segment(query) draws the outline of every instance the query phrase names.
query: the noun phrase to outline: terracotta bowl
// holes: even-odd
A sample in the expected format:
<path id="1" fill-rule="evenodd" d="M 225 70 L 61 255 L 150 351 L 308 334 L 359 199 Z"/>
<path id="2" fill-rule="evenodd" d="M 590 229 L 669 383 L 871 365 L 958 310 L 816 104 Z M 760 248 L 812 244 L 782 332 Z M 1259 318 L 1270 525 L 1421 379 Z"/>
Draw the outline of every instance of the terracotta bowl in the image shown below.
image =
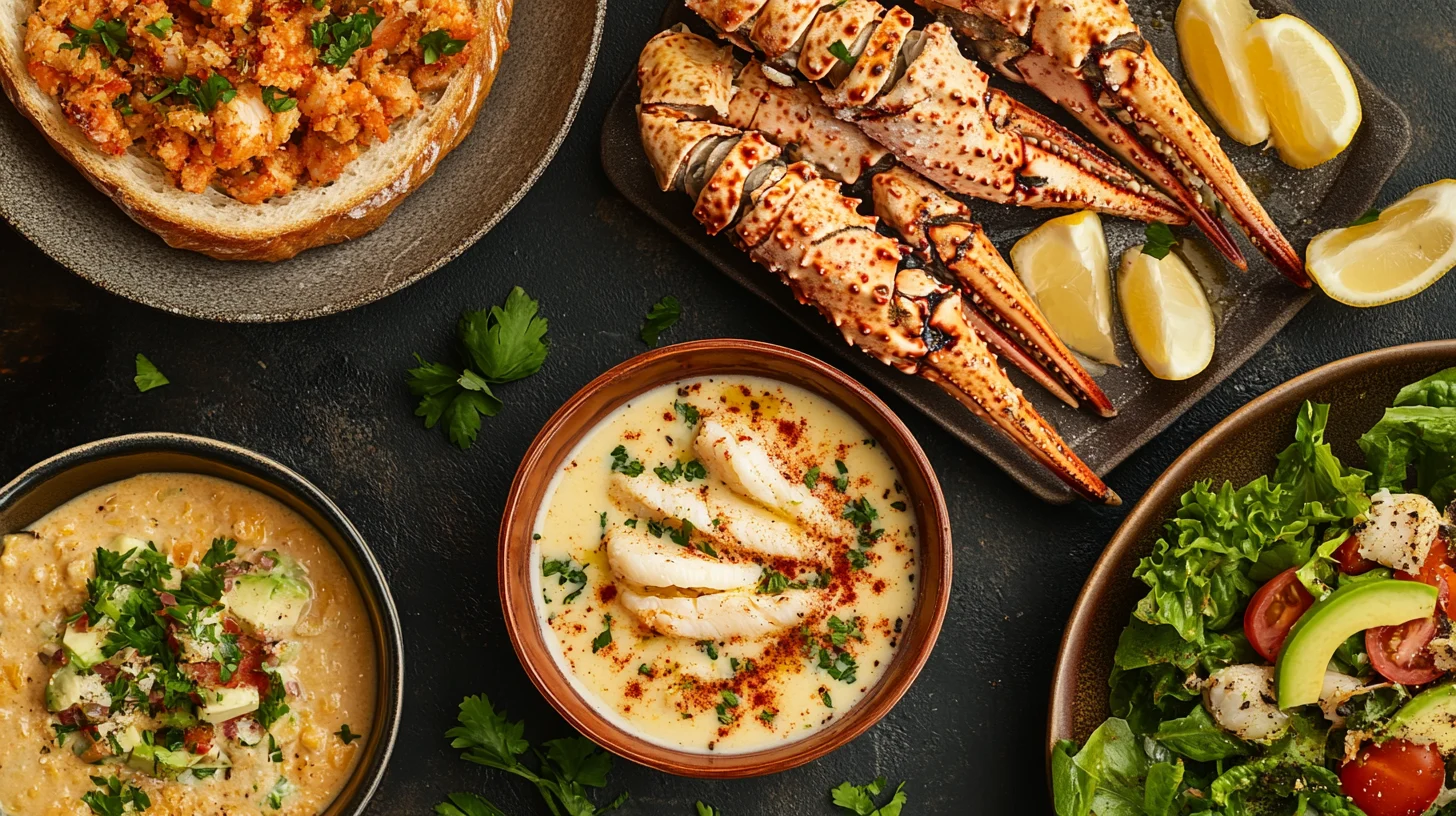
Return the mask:
<path id="1" fill-rule="evenodd" d="M 104 439 L 64 451 L 29 468 L 0 489 L 0 533 L 18 532 L 56 507 L 88 490 L 141 473 L 182 472 L 218 477 L 252 488 L 296 511 L 317 528 L 333 546 L 361 593 L 375 638 L 379 684 L 373 727 L 365 737 L 364 752 L 356 770 L 334 801 L 320 816 L 361 816 L 384 775 L 396 739 L 402 710 L 403 652 L 401 628 L 386 580 L 364 539 L 334 503 L 302 476 L 277 462 L 240 447 L 205 438 L 167 433 L 142 433 Z"/>
<path id="2" fill-rule="evenodd" d="M 1194 443 L 1158 478 L 1128 515 L 1094 567 L 1076 603 L 1063 638 L 1053 681 L 1047 740 L 1048 753 L 1058 739 L 1082 741 L 1108 717 L 1108 682 L 1117 641 L 1146 585 L 1131 576 L 1139 560 L 1148 554 L 1181 495 L 1199 479 L 1230 480 L 1237 486 L 1274 470 L 1277 454 L 1293 440 L 1295 414 L 1305 400 L 1332 404 L 1326 438 L 1343 461 L 1363 466 L 1364 458 L 1355 441 L 1376 422 L 1402 386 L 1456 364 L 1456 341 L 1446 340 L 1394 347 L 1346 358 L 1313 370 L 1268 391 L 1231 414 Z"/>
<path id="3" fill-rule="evenodd" d="M 498 551 L 501 598 L 512 642 L 527 672 L 540 691 L 577 730 L 615 754 L 672 774 L 709 778 L 739 778 L 779 772 L 810 762 L 853 740 L 886 715 L 907 691 L 929 656 L 940 629 L 948 601 L 952 568 L 951 529 L 943 496 L 927 458 L 909 431 L 882 401 L 845 374 L 807 355 L 780 346 L 723 338 L 682 344 L 642 354 L 602 374 L 565 403 L 538 434 L 518 469 L 503 516 Z M 921 547 L 916 608 L 902 641 L 884 676 L 860 703 L 828 727 L 802 739 L 751 753 L 714 755 L 666 748 L 625 731 L 607 720 L 575 690 L 547 648 L 531 588 L 533 526 L 550 481 L 572 449 L 600 421 L 624 403 L 655 387 L 687 377 L 730 374 L 759 375 L 803 387 L 843 408 L 877 439 L 898 470 L 914 510 Z"/>

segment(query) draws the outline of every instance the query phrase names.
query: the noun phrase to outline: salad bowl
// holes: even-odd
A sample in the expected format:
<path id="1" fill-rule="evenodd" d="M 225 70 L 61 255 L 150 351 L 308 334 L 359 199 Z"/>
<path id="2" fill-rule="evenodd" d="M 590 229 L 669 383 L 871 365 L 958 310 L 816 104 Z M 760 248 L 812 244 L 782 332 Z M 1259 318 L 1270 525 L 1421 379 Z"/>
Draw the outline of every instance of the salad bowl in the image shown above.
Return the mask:
<path id="1" fill-rule="evenodd" d="M 1215 488 L 1227 480 L 1238 486 L 1275 471 L 1277 455 L 1290 445 L 1299 411 L 1306 401 L 1330 404 L 1324 440 L 1347 467 L 1368 467 L 1357 440 L 1378 421 L 1403 387 L 1456 365 L 1456 341 L 1444 340 L 1393 347 L 1354 356 L 1322 366 L 1268 391 L 1230 415 L 1188 448 L 1153 484 L 1128 515 L 1096 563 L 1077 600 L 1063 636 L 1053 680 L 1047 737 L 1049 764 L 1062 739 L 1082 744 L 1109 716 L 1109 682 L 1120 637 L 1138 600 L 1148 593 L 1148 586 L 1132 576 L 1141 559 L 1150 554 L 1185 492 L 1200 480 L 1212 480 Z"/>

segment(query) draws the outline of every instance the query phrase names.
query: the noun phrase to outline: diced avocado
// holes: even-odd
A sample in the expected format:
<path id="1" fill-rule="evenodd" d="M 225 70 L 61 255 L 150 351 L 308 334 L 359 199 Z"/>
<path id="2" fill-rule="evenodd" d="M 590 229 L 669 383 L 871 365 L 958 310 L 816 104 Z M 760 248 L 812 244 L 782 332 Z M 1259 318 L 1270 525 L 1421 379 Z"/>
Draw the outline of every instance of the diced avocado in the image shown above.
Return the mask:
<path id="1" fill-rule="evenodd" d="M 1284 709 L 1318 702 L 1328 664 L 1336 649 L 1350 636 L 1370 628 L 1395 625 L 1434 615 L 1437 598 L 1437 588 L 1419 582 L 1388 579 L 1353 584 L 1342 587 L 1315 604 L 1302 615 L 1291 630 L 1278 657 L 1275 684 L 1279 708 Z"/>
<path id="2" fill-rule="evenodd" d="M 206 688 L 198 690 L 202 700 L 198 716 L 202 721 L 217 724 L 255 711 L 260 705 L 260 694 L 256 688 L 245 687 L 243 688 Z"/>
<path id="3" fill-rule="evenodd" d="M 141 743 L 134 747 L 127 761 L 128 766 L 136 770 L 154 777 L 163 778 L 172 778 L 187 770 L 195 759 L 194 755 L 182 750 L 174 751 L 158 746 Z"/>
<path id="4" fill-rule="evenodd" d="M 180 711 L 170 711 L 162 713 L 158 718 L 161 725 L 169 727 L 180 728 L 186 728 L 196 725 L 198 720 L 191 712 L 178 710 Z"/>
<path id="5" fill-rule="evenodd" d="M 117 744 L 123 753 L 128 753 L 144 743 L 140 730 L 134 725 L 128 727 L 116 735 Z"/>
<path id="6" fill-rule="evenodd" d="M 122 619 L 122 610 L 130 597 L 137 591 L 134 586 L 123 584 L 116 587 L 108 597 L 99 601 L 96 605 L 96 609 L 110 619 L 116 621 Z"/>
<path id="7" fill-rule="evenodd" d="M 69 627 L 62 639 L 62 644 L 68 655 L 71 664 L 80 669 L 88 669 L 106 659 L 102 649 L 104 642 L 109 631 L 107 627 L 96 627 L 80 632 L 73 627 Z"/>
<path id="8" fill-rule="evenodd" d="M 262 575 L 245 575 L 235 580 L 233 588 L 224 594 L 223 601 L 232 615 L 253 631 L 265 634 L 271 638 L 282 638 L 290 636 L 309 604 L 311 591 L 307 583 L 282 571 L 277 571 Z"/>
<path id="9" fill-rule="evenodd" d="M 1417 695 L 1393 715 L 1387 727 L 1389 736 L 1420 744 L 1433 744 L 1445 755 L 1456 751 L 1456 685 L 1449 684 L 1425 690 Z"/>
<path id="10" fill-rule="evenodd" d="M 61 668 L 50 678 L 46 690 L 47 710 L 54 713 L 67 710 L 81 702 L 82 693 L 81 684 L 81 679 L 70 665 Z"/>

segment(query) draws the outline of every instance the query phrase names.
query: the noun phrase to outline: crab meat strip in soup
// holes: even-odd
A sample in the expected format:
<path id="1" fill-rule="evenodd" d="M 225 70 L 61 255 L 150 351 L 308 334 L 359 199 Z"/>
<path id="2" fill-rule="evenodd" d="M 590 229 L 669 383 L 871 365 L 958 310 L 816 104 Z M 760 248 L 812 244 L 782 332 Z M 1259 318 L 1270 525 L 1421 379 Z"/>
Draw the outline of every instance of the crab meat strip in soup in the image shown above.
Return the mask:
<path id="1" fill-rule="evenodd" d="M 831 402 L 793 384 L 737 375 L 689 379 L 654 389 L 618 409 L 589 431 L 552 481 L 535 526 L 533 549 L 537 606 L 552 654 L 579 692 L 609 721 L 644 739 L 670 748 L 739 754 L 798 739 L 830 723 L 860 702 L 885 673 L 914 607 L 918 548 L 913 516 L 891 460 L 860 424 Z"/>

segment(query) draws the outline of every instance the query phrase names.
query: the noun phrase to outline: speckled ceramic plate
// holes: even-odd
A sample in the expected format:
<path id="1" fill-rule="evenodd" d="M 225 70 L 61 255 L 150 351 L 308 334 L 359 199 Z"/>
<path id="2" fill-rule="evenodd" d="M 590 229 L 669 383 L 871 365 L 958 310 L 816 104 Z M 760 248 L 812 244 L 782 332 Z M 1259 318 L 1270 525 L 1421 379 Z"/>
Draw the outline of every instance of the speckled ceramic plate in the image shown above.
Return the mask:
<path id="1" fill-rule="evenodd" d="M 1286 282 L 1239 234 L 1238 239 L 1250 264 L 1247 274 L 1229 271 L 1214 298 L 1219 315 L 1219 340 L 1214 360 L 1200 376 L 1179 383 L 1156 380 L 1142 367 L 1118 321 L 1117 351 L 1127 364 L 1095 375 L 1120 412 L 1111 420 L 1065 406 L 1016 370 L 1010 375 L 1090 467 L 1103 476 L 1157 434 L 1261 349 L 1313 295 Z M 710 238 L 691 215 L 691 204 L 682 194 L 659 192 L 640 145 L 634 112 L 637 96 L 635 76 L 626 80 L 609 114 L 602 137 L 603 166 L 625 196 L 736 281 L 833 348 L 842 362 L 906 400 L 1039 496 L 1057 503 L 1075 498 L 1055 476 L 929 381 L 899 374 L 846 345 L 836 330 L 811 309 L 797 303 L 788 288 L 749 260 L 726 237 Z M 1407 117 L 1346 58 L 1354 73 L 1365 116 L 1356 140 L 1340 157 L 1310 171 L 1294 171 L 1270 153 L 1223 140 L 1228 153 L 1274 219 L 1299 251 L 1319 231 L 1348 223 L 1368 208 L 1409 148 L 1411 133 Z M 1004 256 L 1016 240 L 1057 213 L 972 201 L 973 212 Z M 1184 77 L 1171 23 L 1178 0 L 1129 0 L 1142 31 L 1175 77 Z M 1103 218 L 1113 259 L 1143 239 L 1144 225 L 1127 220 Z M 1029 89 L 993 80 L 1021 100 L 1082 133 L 1079 125 Z M 1286 0 L 1254 0 L 1263 17 L 1298 10 Z M 674 1 L 663 23 L 697 19 Z"/>
<path id="2" fill-rule="evenodd" d="M 1325 437 L 1341 460 L 1361 467 L 1365 460 L 1355 441 L 1378 420 L 1402 386 L 1456 365 L 1456 341 L 1444 340 L 1395 347 L 1353 356 L 1322 366 L 1266 392 L 1230 415 L 1188 448 L 1146 492 L 1108 544 L 1081 591 L 1064 634 L 1055 671 L 1049 715 L 1048 750 L 1060 739 L 1085 740 L 1108 716 L 1108 680 L 1119 637 L 1135 605 L 1148 588 L 1131 576 L 1140 559 L 1150 553 L 1164 522 L 1175 511 L 1178 499 L 1197 479 L 1228 480 L 1239 486 L 1274 470 L 1277 454 L 1292 441 L 1296 413 L 1306 399 L 1332 405 Z"/>
<path id="3" fill-rule="evenodd" d="M 532 0 L 516 4 L 509 32 L 510 47 L 471 134 L 440 164 L 438 170 L 373 233 L 353 241 L 307 251 L 288 261 L 274 264 L 225 262 L 169 247 L 155 235 L 134 223 L 55 152 L 33 126 L 8 103 L 0 103 L 0 215 L 60 264 L 110 292 L 171 312 L 208 319 L 241 322 L 287 321 L 326 315 L 369 303 L 415 282 L 454 258 L 492 228 L 524 195 L 553 156 L 571 124 L 591 75 L 601 34 L 607 0 Z"/>

